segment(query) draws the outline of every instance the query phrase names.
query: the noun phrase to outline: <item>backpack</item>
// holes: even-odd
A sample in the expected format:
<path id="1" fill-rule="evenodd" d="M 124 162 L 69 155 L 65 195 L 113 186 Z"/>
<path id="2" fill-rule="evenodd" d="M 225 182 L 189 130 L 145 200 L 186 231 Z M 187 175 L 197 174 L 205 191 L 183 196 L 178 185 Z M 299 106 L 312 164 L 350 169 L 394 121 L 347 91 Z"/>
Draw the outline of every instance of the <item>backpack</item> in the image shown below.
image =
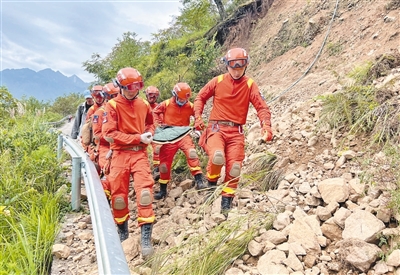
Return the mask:
<path id="1" fill-rule="evenodd" d="M 92 143 L 93 139 L 92 121 L 92 119 L 88 119 L 84 124 L 81 129 L 81 140 L 84 145 L 88 146 Z"/>

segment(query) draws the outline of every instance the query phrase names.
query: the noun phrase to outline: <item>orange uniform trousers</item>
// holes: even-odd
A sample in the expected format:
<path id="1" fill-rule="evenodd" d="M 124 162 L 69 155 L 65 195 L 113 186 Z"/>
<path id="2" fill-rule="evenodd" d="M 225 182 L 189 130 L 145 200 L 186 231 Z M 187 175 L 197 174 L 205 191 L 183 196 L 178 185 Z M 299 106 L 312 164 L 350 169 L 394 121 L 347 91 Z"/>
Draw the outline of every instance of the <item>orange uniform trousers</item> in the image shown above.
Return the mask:
<path id="1" fill-rule="evenodd" d="M 153 158 L 153 167 L 158 167 L 160 163 L 160 159 L 159 155 L 161 146 L 160 144 L 152 143 L 151 146 L 152 144 Z"/>
<path id="2" fill-rule="evenodd" d="M 178 149 L 182 150 L 186 157 L 189 168 L 192 175 L 200 174 L 202 173 L 199 159 L 197 155 L 193 141 L 189 134 L 184 137 L 184 138 L 172 144 L 164 144 L 160 149 L 160 167 L 159 165 L 160 176 L 159 183 L 166 184 L 170 181 L 171 177 L 171 166 L 175 155 Z"/>
<path id="3" fill-rule="evenodd" d="M 105 144 L 100 143 L 99 148 L 98 146 L 99 157 L 98 162 L 101 169 L 103 170 L 106 163 L 107 162 L 106 157 L 106 156 L 110 149 L 109 143 Z M 108 200 L 111 200 L 111 189 L 109 180 L 108 180 L 106 175 L 104 175 L 101 179 L 102 186 Z"/>
<path id="4" fill-rule="evenodd" d="M 128 199 L 130 176 L 132 175 L 134 183 L 134 189 L 136 194 L 137 216 L 138 225 L 140 226 L 147 223 L 153 223 L 155 219 L 154 211 L 152 207 L 153 195 L 153 189 L 154 181 L 151 172 L 146 147 L 143 145 L 143 149 L 138 151 L 128 150 L 113 150 L 113 154 L 110 169 L 110 173 L 108 177 L 111 183 L 111 193 L 113 213 L 114 219 L 117 224 L 121 224 L 129 218 Z M 125 205 L 124 209 L 115 209 L 114 205 L 116 198 L 122 198 L 124 199 Z M 144 192 L 150 192 L 151 197 L 151 201 L 145 205 L 141 203 Z"/>
<path id="5" fill-rule="evenodd" d="M 225 168 L 226 173 L 224 181 L 225 186 L 222 191 L 222 196 L 229 197 L 234 197 L 238 185 L 240 172 L 245 155 L 245 138 L 243 132 L 242 126 L 232 126 L 217 124 L 209 124 L 205 131 L 203 133 L 199 141 L 199 145 L 205 150 L 209 158 L 207 166 L 207 173 L 206 177 L 208 181 L 215 182 L 220 178 L 221 169 L 225 164 Z M 214 163 L 214 157 L 217 151 L 221 152 L 224 159 L 224 164 L 218 164 Z"/>

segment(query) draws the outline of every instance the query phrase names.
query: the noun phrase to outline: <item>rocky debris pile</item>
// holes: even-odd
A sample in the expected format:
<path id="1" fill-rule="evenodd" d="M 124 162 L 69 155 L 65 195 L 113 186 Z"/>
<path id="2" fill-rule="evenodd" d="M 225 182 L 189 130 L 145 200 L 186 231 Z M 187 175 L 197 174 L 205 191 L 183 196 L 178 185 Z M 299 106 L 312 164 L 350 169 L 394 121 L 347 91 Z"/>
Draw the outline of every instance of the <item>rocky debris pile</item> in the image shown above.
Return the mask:
<path id="1" fill-rule="evenodd" d="M 398 38 L 398 9 L 386 10 L 385 3 L 378 1 L 353 1 L 340 10 L 340 16 L 332 29 L 327 48 L 336 51 L 319 59 L 318 64 L 296 87 L 273 103 L 273 127 L 276 137 L 272 144 L 259 144 L 260 130 L 255 113 L 250 113 L 248 119 L 247 140 L 248 144 L 243 174 L 256 157 L 268 151 L 279 157 L 274 169 L 282 169 L 284 177 L 277 188 L 264 193 L 258 191 L 258 182 L 241 187 L 234 201 L 234 207 L 228 217 L 228 221 L 249 213 L 254 210 L 274 213 L 276 217 L 271 229 L 259 231 L 256 237 L 249 243 L 247 251 L 240 259 L 236 259 L 225 275 L 302 274 L 400 274 L 400 261 L 398 216 L 390 208 L 391 191 L 397 188 L 388 159 L 384 152 L 367 153 L 363 146 L 365 141 L 363 137 L 341 132 L 333 132 L 326 128 L 317 126 L 321 113 L 321 102 L 311 99 L 317 95 L 340 91 L 344 76 L 356 63 L 367 60 L 392 48 L 399 48 Z M 317 35 L 313 44 L 305 48 L 299 46 L 267 63 L 263 59 L 270 38 L 275 38 L 290 14 L 297 15 L 304 5 L 302 1 L 275 1 L 266 20 L 259 22 L 253 36 L 249 42 L 260 48 L 258 65 L 249 68 L 260 88 L 277 94 L 298 78 L 313 59 L 323 40 L 324 34 Z M 186 233 L 201 234 L 226 221 L 225 217 L 219 213 L 220 199 L 216 200 L 212 206 L 199 215 L 198 209 L 202 204 L 203 193 L 195 191 L 190 179 L 179 183 L 172 183 L 167 198 L 153 203 L 157 215 L 152 237 L 157 252 L 164 248 L 180 246 Z M 65 221 L 54 250 L 54 260 L 51 274 L 96 274 L 97 266 L 89 216 L 85 213 L 79 213 Z M 122 243 L 132 274 L 151 274 L 149 268 L 142 266 L 139 242 L 140 231 L 136 226 L 134 196 L 133 190 L 130 195 L 131 201 L 129 205 L 132 219 L 129 223 L 130 237 Z M 391 97 L 399 102 L 400 80 L 400 69 L 396 68 L 386 76 L 375 81 L 375 87 L 392 86 Z M 324 8 L 313 13 L 317 18 L 322 12 L 330 19 L 330 10 Z M 365 182 L 374 182 L 374 177 L 385 184 L 365 184 Z M 257 56 L 252 54 L 252 63 L 256 64 Z M 166 237 L 164 232 L 173 230 Z M 362 165 L 363 160 L 370 160 Z M 368 176 L 371 180 L 363 180 Z"/>
<path id="2" fill-rule="evenodd" d="M 233 203 L 234 207 L 228 216 L 228 220 L 234 220 L 255 210 L 274 213 L 276 217 L 270 230 L 260 230 L 255 238 L 249 243 L 246 254 L 235 260 L 225 274 L 233 275 L 250 274 L 400 274 L 400 249 L 397 249 L 400 230 L 397 216 L 389 206 L 392 190 L 398 188 L 394 182 L 387 181 L 385 185 L 368 185 L 361 181 L 361 176 L 368 172 L 372 175 L 379 170 L 390 170 L 384 152 L 378 152 L 373 155 L 369 166 L 362 167 L 359 162 L 366 154 L 362 149 L 363 140 L 350 135 L 336 133 L 315 127 L 321 108 L 321 102 L 315 101 L 288 110 L 275 124 L 277 139 L 271 144 L 257 144 L 260 136 L 257 122 L 248 130 L 248 144 L 244 173 L 256 155 L 263 154 L 267 150 L 279 156 L 276 168 L 285 170 L 285 176 L 277 188 L 264 193 L 257 191 L 257 182 L 240 189 Z M 225 217 L 220 214 L 220 199 L 216 200 L 211 207 L 200 215 L 198 209 L 202 204 L 204 193 L 197 191 L 193 188 L 192 180 L 189 179 L 176 184 L 172 183 L 166 199 L 155 202 L 156 220 L 153 231 L 153 240 L 156 250 L 178 246 L 183 242 L 185 233 L 201 234 L 226 221 Z M 62 231 L 60 243 L 56 244 L 54 254 L 58 258 L 65 259 L 58 263 L 60 272 L 51 274 L 95 274 L 95 254 L 92 234 L 86 230 L 91 228 L 90 221 L 85 213 L 66 222 Z M 129 196 L 133 199 L 129 206 L 132 211 L 132 219 L 129 224 L 130 236 L 122 245 L 133 274 L 150 274 L 150 268 L 142 266 L 144 261 L 140 256 L 140 233 L 134 221 L 135 214 L 134 193 L 132 190 Z M 340 152 L 340 148 L 349 148 Z M 338 142 L 345 142 L 339 147 Z"/>
<path id="3" fill-rule="evenodd" d="M 93 230 L 85 189 L 82 187 L 82 198 L 81 211 L 68 213 L 65 217 L 61 228 L 54 245 L 53 246 L 53 260 L 50 274 L 55 275 L 80 275 L 78 274 L 93 275 L 98 274 L 96 254 L 94 239 Z"/>

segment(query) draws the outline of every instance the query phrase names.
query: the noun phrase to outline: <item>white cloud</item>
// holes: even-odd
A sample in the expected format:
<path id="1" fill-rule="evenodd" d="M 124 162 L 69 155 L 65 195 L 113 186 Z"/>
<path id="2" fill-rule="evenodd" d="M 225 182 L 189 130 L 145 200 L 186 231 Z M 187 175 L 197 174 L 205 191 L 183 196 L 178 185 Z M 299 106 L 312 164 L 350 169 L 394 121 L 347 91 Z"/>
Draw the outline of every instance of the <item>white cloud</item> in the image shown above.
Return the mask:
<path id="1" fill-rule="evenodd" d="M 150 40 L 153 33 L 168 27 L 173 15 L 178 15 L 181 4 L 177 1 L 100 1 L 96 2 L 58 1 L 22 1 L 15 2 L 3 0 L 1 14 L 1 70 L 8 69 L 29 68 L 36 71 L 48 68 L 58 71 L 68 76 L 75 74 L 88 83 L 95 78 L 82 69 L 82 62 L 91 59 L 92 53 L 98 53 L 103 57 L 110 53 L 112 48 L 125 32 L 135 32 L 141 40 Z"/>

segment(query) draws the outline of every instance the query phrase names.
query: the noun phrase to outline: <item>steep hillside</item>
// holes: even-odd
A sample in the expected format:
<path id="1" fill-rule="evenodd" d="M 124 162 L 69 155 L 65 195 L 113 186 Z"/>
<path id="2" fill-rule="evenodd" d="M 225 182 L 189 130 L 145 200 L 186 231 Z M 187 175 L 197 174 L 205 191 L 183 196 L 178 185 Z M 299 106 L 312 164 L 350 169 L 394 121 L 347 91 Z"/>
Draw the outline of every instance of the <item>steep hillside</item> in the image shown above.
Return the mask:
<path id="1" fill-rule="evenodd" d="M 368 61 L 374 61 L 377 57 L 394 49 L 400 50 L 399 0 L 378 1 L 352 0 L 339 1 L 336 9 L 336 1 L 310 1 L 295 0 L 291 1 L 275 1 L 266 16 L 258 22 L 251 35 L 249 46 L 253 64 L 249 68 L 249 73 L 257 80 L 265 95 L 271 94 L 275 96 L 282 92 L 307 72 L 306 76 L 286 94 L 282 100 L 283 105 L 273 102 L 274 110 L 278 116 L 288 104 L 296 103 L 309 100 L 315 95 L 335 92 L 346 82 L 346 76 L 354 67 L 359 66 Z M 336 17 L 331 21 L 334 12 Z M 312 69 L 307 70 L 313 64 Z M 313 63 L 318 56 L 317 62 Z"/>
<path id="2" fill-rule="evenodd" d="M 245 6 L 241 11 L 211 32 L 218 33 L 220 41 L 225 41 L 224 47 L 241 46 L 249 49 L 251 62 L 247 73 L 255 79 L 269 103 L 272 113 L 272 125 L 276 137 L 271 144 L 259 144 L 260 131 L 254 110 L 248 116 L 246 157 L 239 191 L 234 201 L 234 208 L 226 219 L 235 227 L 240 222 L 238 232 L 243 234 L 256 228 L 254 236 L 240 257 L 229 259 L 229 263 L 223 271 L 215 272 L 216 257 L 227 252 L 221 244 L 213 249 L 208 246 L 214 241 L 215 229 L 227 223 L 220 213 L 220 198 L 209 206 L 203 204 L 204 193 L 195 191 L 189 181 L 171 182 L 169 194 L 165 200 L 154 202 L 156 214 L 153 237 L 157 253 L 152 262 L 146 264 L 140 256 L 139 245 L 140 232 L 135 223 L 135 205 L 131 202 L 130 238 L 122 244 L 133 274 L 215 274 L 238 275 L 297 274 L 399 274 L 399 239 L 398 214 L 390 208 L 391 191 L 397 188 L 396 168 L 388 159 L 384 152 L 365 150 L 367 137 L 350 135 L 346 132 L 317 127 L 322 107 L 316 96 L 337 93 L 352 80 L 346 76 L 356 67 L 377 59 L 389 52 L 396 56 L 400 50 L 400 0 L 366 0 L 320 1 L 286 0 L 266 1 L 256 0 Z M 82 223 L 89 223 L 86 214 L 70 222 L 66 231 L 69 235 L 68 245 L 75 248 L 67 260 L 56 263 L 64 272 L 55 274 L 78 273 L 78 266 L 89 274 L 96 274 L 93 255 L 81 251 L 93 251 L 93 243 L 69 236 L 80 234 Z M 278 157 L 274 168 L 281 171 L 282 180 L 267 192 L 260 190 L 263 180 L 251 178 L 253 159 L 270 151 Z M 400 67 L 396 60 L 394 68 L 389 66 L 387 73 L 373 82 L 378 87 L 389 83 L 391 95 L 397 103 L 400 92 Z M 225 242 L 237 241 L 241 236 L 226 236 Z M 186 266 L 194 267 L 189 273 L 179 273 Z M 133 190 L 129 196 L 134 202 L 135 196 Z M 174 264 L 175 269 L 166 267 Z"/>

